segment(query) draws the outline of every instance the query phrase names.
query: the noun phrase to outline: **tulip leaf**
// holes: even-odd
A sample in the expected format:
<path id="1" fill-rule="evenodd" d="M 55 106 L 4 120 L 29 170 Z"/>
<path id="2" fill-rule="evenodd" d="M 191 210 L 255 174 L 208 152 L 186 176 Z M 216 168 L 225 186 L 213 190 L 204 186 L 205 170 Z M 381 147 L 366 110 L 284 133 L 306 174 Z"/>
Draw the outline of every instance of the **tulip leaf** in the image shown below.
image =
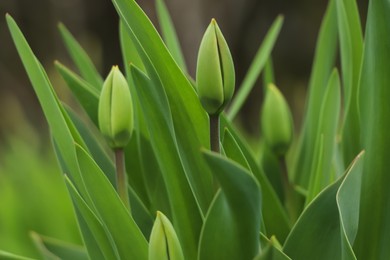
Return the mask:
<path id="1" fill-rule="evenodd" d="M 167 189 L 169 199 L 173 218 L 173 224 L 178 234 L 179 239 L 183 247 L 183 252 L 187 259 L 196 257 L 196 248 L 202 222 L 201 212 L 187 179 L 182 165 L 173 127 L 169 104 L 165 94 L 164 89 L 155 87 L 152 81 L 137 68 L 132 67 L 131 70 L 135 86 L 137 86 L 137 93 L 140 100 L 149 100 L 149 102 L 142 102 L 141 105 L 144 116 L 153 120 L 147 120 L 147 124 L 150 134 L 150 140 L 163 176 L 164 182 Z"/>
<path id="2" fill-rule="evenodd" d="M 100 75 L 87 54 L 77 41 L 64 25 L 61 22 L 58 26 L 60 32 L 63 40 L 70 56 L 80 72 L 83 78 L 96 89 L 99 90 L 102 88 L 103 82 L 101 75 Z"/>
<path id="3" fill-rule="evenodd" d="M 322 190 L 318 195 L 305 209 L 291 231 L 283 247 L 283 252 L 293 259 L 355 259 L 351 246 L 357 231 L 357 225 L 359 213 L 360 189 L 361 177 L 362 179 L 364 152 L 355 159 L 353 163 L 344 175 L 331 185 Z"/>
<path id="4" fill-rule="evenodd" d="M 390 96 L 390 90 L 389 86 L 390 78 L 389 68 L 390 64 L 390 38 L 386 36 L 390 33 L 390 5 L 388 0 L 371 0 L 369 4 L 365 37 L 363 63 L 361 73 L 359 95 L 360 119 L 362 134 L 362 143 L 366 153 L 362 185 L 362 195 L 358 235 L 354 248 L 358 259 L 390 259 L 390 249 L 387 244 L 390 239 L 390 191 L 388 187 L 390 180 L 389 170 L 390 166 L 389 154 L 390 140 L 389 132 L 390 122 L 389 104 Z"/>
<path id="5" fill-rule="evenodd" d="M 307 196 L 305 201 L 307 205 L 320 191 L 331 183 L 336 178 L 331 174 L 333 158 L 335 152 L 337 139 L 337 129 L 339 121 L 340 107 L 341 98 L 340 95 L 340 83 L 337 71 L 335 69 L 330 78 L 322 104 L 318 124 L 319 124 L 314 153 Z"/>
<path id="6" fill-rule="evenodd" d="M 271 54 L 273 48 L 275 44 L 283 23 L 283 16 L 278 16 L 271 26 L 261 45 L 254 58 L 247 73 L 234 98 L 228 111 L 227 116 L 229 120 L 233 120 L 237 114 L 244 103 L 250 92 L 254 86 L 258 77 L 266 64 Z"/>
<path id="7" fill-rule="evenodd" d="M 310 175 L 314 153 L 315 145 L 317 139 L 319 115 L 321 110 L 322 100 L 325 94 L 328 81 L 334 67 L 337 47 L 337 15 L 336 11 L 335 0 L 330 0 L 324 17 L 321 26 L 318 38 L 312 70 L 309 85 L 308 95 L 303 123 L 297 146 L 294 152 L 294 159 L 292 167 L 292 178 L 297 185 L 307 189 L 310 179 Z"/>
<path id="8" fill-rule="evenodd" d="M 260 187 L 256 180 L 247 170 L 235 163 L 215 153 L 203 151 L 204 156 L 220 184 L 221 188 L 217 193 L 212 203 L 206 216 L 201 235 L 199 246 L 199 254 L 198 259 L 252 259 L 259 253 L 260 239 L 259 233 L 260 229 L 261 209 L 262 197 Z"/>
<path id="9" fill-rule="evenodd" d="M 58 71 L 61 75 L 71 90 L 85 110 L 94 124 L 98 126 L 98 117 L 97 113 L 98 109 L 97 110 L 98 105 L 100 92 L 88 83 L 62 64 L 56 60 L 55 65 Z"/>
<path id="10" fill-rule="evenodd" d="M 361 149 L 360 134 L 360 128 L 358 114 L 358 95 L 357 97 L 363 49 L 363 40 L 361 24 L 359 16 L 359 11 L 355 0 L 342 0 L 340 1 L 336 1 L 337 11 L 338 25 L 342 71 L 342 77 L 344 89 L 344 111 L 342 134 L 342 144 L 344 161 L 348 163 L 358 154 Z"/>
<path id="11" fill-rule="evenodd" d="M 164 0 L 156 0 L 156 9 L 159 22 L 162 33 L 163 38 L 168 48 L 174 59 L 178 65 L 183 71 L 183 72 L 187 73 L 187 70 L 183 54 L 180 45 L 173 23 L 165 3 L 164 4 Z"/>
<path id="12" fill-rule="evenodd" d="M 85 150 L 80 146 L 76 145 L 77 156 L 78 160 L 85 184 L 89 193 L 94 207 L 98 216 L 107 228 L 111 235 L 114 242 L 117 247 L 119 256 L 123 258 L 145 259 L 147 256 L 147 241 L 122 202 L 114 188 L 99 167 Z"/>
<path id="13" fill-rule="evenodd" d="M 65 180 L 70 194 L 73 202 L 78 212 L 81 216 L 95 240 L 98 245 L 99 251 L 103 255 L 99 256 L 108 259 L 113 259 L 118 258 L 118 254 L 117 249 L 110 236 L 109 232 L 102 222 L 98 217 L 82 198 L 73 184 L 69 178 L 65 175 Z M 97 252 L 88 250 L 90 257 L 95 257 Z"/>
<path id="14" fill-rule="evenodd" d="M 223 141 L 222 145 L 227 157 L 231 159 L 239 164 L 246 169 L 251 172 L 251 169 L 246 159 L 237 143 L 228 128 L 225 128 L 224 133 Z"/>
<path id="15" fill-rule="evenodd" d="M 262 215 L 266 230 L 266 234 L 270 236 L 275 235 L 283 243 L 288 234 L 290 229 L 290 222 L 288 218 L 287 214 L 283 206 L 276 193 L 262 169 L 259 167 L 247 145 L 239 136 L 230 123 L 225 117 L 221 117 L 221 127 L 227 128 L 237 144 L 244 155 L 254 176 L 262 187 L 263 200 L 262 205 L 263 208 Z"/>
<path id="16" fill-rule="evenodd" d="M 66 242 L 49 237 L 43 236 L 33 232 L 31 236 L 35 243 L 38 248 L 46 259 L 68 259 L 81 260 L 85 260 L 89 259 L 88 255 L 84 248 L 78 245 L 71 244 Z"/>

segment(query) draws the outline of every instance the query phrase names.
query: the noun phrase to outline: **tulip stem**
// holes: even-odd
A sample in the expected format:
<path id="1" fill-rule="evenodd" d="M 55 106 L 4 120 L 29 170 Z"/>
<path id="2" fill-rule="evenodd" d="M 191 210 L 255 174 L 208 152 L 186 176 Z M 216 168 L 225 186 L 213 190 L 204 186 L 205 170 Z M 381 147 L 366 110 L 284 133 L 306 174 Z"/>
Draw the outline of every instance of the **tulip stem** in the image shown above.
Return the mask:
<path id="1" fill-rule="evenodd" d="M 209 115 L 210 127 L 210 146 L 211 150 L 215 152 L 220 153 L 220 121 L 219 114 L 215 115 Z"/>
<path id="2" fill-rule="evenodd" d="M 124 157 L 124 152 L 123 148 L 119 148 L 114 150 L 115 154 L 116 171 L 117 191 L 123 203 L 129 211 L 130 213 L 131 211 L 130 204 L 128 194 L 126 169 Z"/>

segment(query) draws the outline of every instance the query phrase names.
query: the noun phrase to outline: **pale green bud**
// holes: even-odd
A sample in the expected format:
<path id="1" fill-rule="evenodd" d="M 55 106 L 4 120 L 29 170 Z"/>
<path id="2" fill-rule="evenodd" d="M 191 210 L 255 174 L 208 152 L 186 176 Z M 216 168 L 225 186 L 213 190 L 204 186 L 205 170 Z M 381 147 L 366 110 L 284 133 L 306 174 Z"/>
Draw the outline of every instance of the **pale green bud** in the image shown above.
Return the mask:
<path id="1" fill-rule="evenodd" d="M 132 134 L 134 125 L 133 118 L 133 108 L 131 96 L 127 81 L 117 66 L 113 66 L 103 85 L 103 87 L 100 96 L 98 110 L 98 118 L 100 131 L 108 141 L 111 148 L 122 148 L 126 146 L 130 139 Z"/>
<path id="2" fill-rule="evenodd" d="M 158 211 L 157 216 L 152 229 L 150 237 L 149 246 L 149 260 L 183 260 L 184 258 L 182 250 L 178 238 L 172 225 L 168 218 L 162 213 Z"/>
<path id="3" fill-rule="evenodd" d="M 211 115 L 219 114 L 230 101 L 234 93 L 235 81 L 235 74 L 233 60 L 226 41 L 223 36 L 221 31 L 214 19 L 213 18 L 205 33 L 201 42 L 198 55 L 196 78 L 197 90 L 201 103 L 206 111 Z"/>
<path id="4" fill-rule="evenodd" d="M 276 155 L 281 156 L 285 155 L 291 144 L 293 137 L 293 123 L 291 113 L 288 105 L 285 99 L 282 94 L 275 85 L 269 84 L 266 92 L 265 99 L 263 105 L 261 117 L 261 127 L 263 136 L 266 143 Z"/>

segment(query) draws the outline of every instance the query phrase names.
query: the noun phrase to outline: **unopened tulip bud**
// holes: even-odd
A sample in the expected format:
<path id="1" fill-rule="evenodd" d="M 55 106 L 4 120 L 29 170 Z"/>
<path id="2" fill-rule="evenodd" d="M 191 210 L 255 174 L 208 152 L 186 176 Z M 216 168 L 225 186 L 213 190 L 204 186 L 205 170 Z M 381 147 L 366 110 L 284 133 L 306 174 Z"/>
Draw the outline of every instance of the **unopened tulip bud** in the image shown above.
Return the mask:
<path id="1" fill-rule="evenodd" d="M 234 93 L 235 81 L 235 74 L 233 60 L 227 44 L 218 25 L 213 18 L 205 33 L 201 42 L 198 55 L 196 79 L 197 90 L 201 103 L 208 114 L 215 115 L 220 113 L 230 101 Z"/>
<path id="2" fill-rule="evenodd" d="M 184 258 L 180 243 L 173 227 L 171 223 L 165 215 L 161 212 L 157 212 L 157 216 L 152 229 L 149 244 L 149 260 L 159 260 L 163 259 L 178 260 L 183 260 Z"/>
<path id="3" fill-rule="evenodd" d="M 261 119 L 261 127 L 263 136 L 265 141 L 272 151 L 279 156 L 284 156 L 289 148 L 291 144 L 293 137 L 293 123 L 291 113 L 287 103 L 281 92 L 277 88 L 274 84 L 268 85 L 262 110 Z"/>
<path id="4" fill-rule="evenodd" d="M 113 66 L 103 85 L 99 101 L 98 112 L 98 118 L 100 131 L 108 141 L 110 147 L 114 149 L 119 148 L 124 148 L 130 140 L 133 130 L 134 125 L 133 120 L 133 109 L 131 95 L 127 81 L 117 66 Z"/>

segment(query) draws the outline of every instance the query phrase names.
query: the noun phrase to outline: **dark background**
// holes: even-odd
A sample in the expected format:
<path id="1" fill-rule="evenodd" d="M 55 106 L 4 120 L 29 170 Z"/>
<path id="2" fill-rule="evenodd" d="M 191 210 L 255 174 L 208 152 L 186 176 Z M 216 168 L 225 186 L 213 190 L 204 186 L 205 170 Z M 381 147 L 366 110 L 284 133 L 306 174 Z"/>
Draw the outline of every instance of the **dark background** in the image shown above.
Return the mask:
<path id="1" fill-rule="evenodd" d="M 327 0 L 297 0 L 293 1 L 279 0 L 165 0 L 174 21 L 190 73 L 195 76 L 197 50 L 203 33 L 212 17 L 216 18 L 230 47 L 236 67 L 237 86 L 239 85 L 266 32 L 278 14 L 283 14 L 285 18 L 282 30 L 273 53 L 276 81 L 277 85 L 281 88 L 293 110 L 296 125 L 300 124 L 304 102 L 305 93 L 315 48 L 316 39 L 322 17 L 325 11 Z M 63 22 L 79 41 L 91 57 L 102 74 L 106 75 L 113 64 L 122 64 L 118 39 L 118 18 L 110 0 L 0 0 L 0 14 L 10 13 L 20 26 L 35 53 L 48 71 L 56 89 L 63 99 L 67 99 L 69 94 L 53 67 L 53 61 L 57 59 L 71 67 L 71 62 L 60 39 L 57 27 L 59 21 Z M 25 129 L 20 129 L 19 120 L 26 120 L 42 133 L 47 133 L 47 127 L 37 100 L 12 42 L 3 16 L 0 21 L 0 136 L 11 135 L 24 135 Z M 240 121 L 249 133 L 257 135 L 259 111 L 262 98 L 261 80 L 259 86 L 254 89 L 247 103 L 240 113 Z M 154 1 L 150 0 L 137 1 L 150 17 L 154 24 L 158 24 L 155 16 Z M 364 25 L 367 1 L 358 1 Z"/>

